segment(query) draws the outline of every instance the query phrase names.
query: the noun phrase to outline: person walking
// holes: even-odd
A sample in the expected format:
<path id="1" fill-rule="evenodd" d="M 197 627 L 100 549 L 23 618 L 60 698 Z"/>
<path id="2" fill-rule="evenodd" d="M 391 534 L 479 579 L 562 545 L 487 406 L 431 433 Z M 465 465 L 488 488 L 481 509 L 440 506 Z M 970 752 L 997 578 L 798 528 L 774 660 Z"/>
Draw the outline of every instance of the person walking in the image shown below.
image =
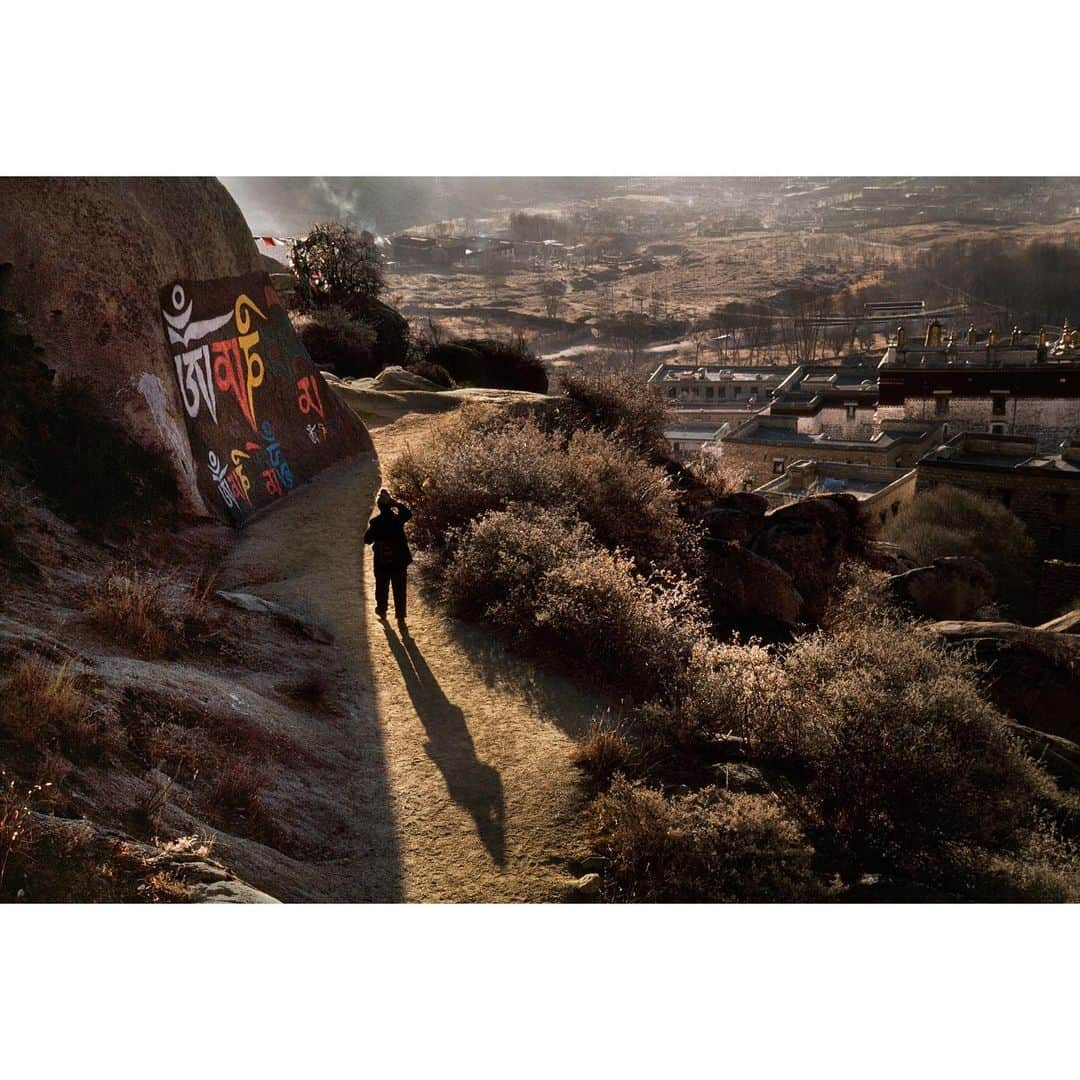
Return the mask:
<path id="1" fill-rule="evenodd" d="M 389 595 L 392 586 L 395 616 L 399 623 L 405 623 L 407 603 L 407 568 L 412 561 L 412 556 L 403 527 L 412 515 L 411 510 L 403 504 L 394 500 L 389 491 L 383 487 L 377 497 L 378 514 L 370 519 L 363 543 L 372 545 L 375 582 L 376 615 L 381 619 L 386 618 Z"/>

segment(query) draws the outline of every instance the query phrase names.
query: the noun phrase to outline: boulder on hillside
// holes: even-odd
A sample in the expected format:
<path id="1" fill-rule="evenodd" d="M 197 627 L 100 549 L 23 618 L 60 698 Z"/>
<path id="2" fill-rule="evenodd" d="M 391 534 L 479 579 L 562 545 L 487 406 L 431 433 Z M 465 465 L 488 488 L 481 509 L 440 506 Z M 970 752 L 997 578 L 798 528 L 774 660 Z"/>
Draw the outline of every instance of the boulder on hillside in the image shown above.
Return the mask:
<path id="1" fill-rule="evenodd" d="M 7 300 L 42 351 L 42 360 L 62 377 L 77 377 L 90 385 L 113 419 L 118 420 L 142 446 L 165 454 L 174 466 L 186 509 L 201 513 L 207 510 L 196 486 L 180 392 L 165 343 L 158 289 L 174 280 L 231 277 L 261 268 L 249 226 L 232 198 L 216 179 L 198 178 L 0 178 L 0 263 L 11 262 L 14 268 Z"/>
<path id="2" fill-rule="evenodd" d="M 845 554 L 861 553 L 864 536 L 861 511 L 855 498 L 847 494 L 835 494 L 806 499 L 774 510 L 766 515 L 762 528 L 751 544 L 753 552 L 776 564 L 792 578 L 804 600 L 803 619 L 816 622 L 823 616 Z"/>
<path id="3" fill-rule="evenodd" d="M 706 538 L 703 547 L 703 569 L 699 582 L 713 617 L 716 621 L 744 631 L 769 637 L 784 636 L 804 618 L 804 601 L 791 576 L 777 565 L 736 542 Z"/>
<path id="4" fill-rule="evenodd" d="M 973 650 L 976 661 L 987 669 L 986 685 L 991 698 L 1004 713 L 1027 727 L 1075 741 L 1080 740 L 1080 637 L 1003 622 L 956 620 L 926 624 L 924 632 L 931 633 L 952 645 L 962 645 Z"/>
<path id="5" fill-rule="evenodd" d="M 868 543 L 865 554 L 865 560 L 873 568 L 893 575 L 900 574 L 918 567 L 918 560 L 898 544 L 886 541 L 875 540 Z"/>
<path id="6" fill-rule="evenodd" d="M 1080 634 L 1080 608 L 1076 608 L 1057 617 L 1041 624 L 1038 629 L 1061 633 Z"/>
<path id="7" fill-rule="evenodd" d="M 372 389 L 380 391 L 387 391 L 416 390 L 434 392 L 441 392 L 446 388 L 422 376 L 398 366 L 391 366 L 382 370 L 372 381 Z"/>
<path id="8" fill-rule="evenodd" d="M 982 563 L 970 556 L 948 556 L 936 559 L 930 566 L 919 567 L 895 575 L 889 579 L 889 586 L 898 600 L 907 607 L 922 615 L 937 619 L 969 619 L 994 599 L 995 584 L 992 576 Z"/>
<path id="9" fill-rule="evenodd" d="M 351 317 L 367 323 L 375 331 L 376 339 L 372 351 L 374 359 L 379 368 L 396 365 L 405 365 L 409 356 L 410 330 L 408 322 L 398 311 L 374 297 L 358 295 L 344 305 Z"/>

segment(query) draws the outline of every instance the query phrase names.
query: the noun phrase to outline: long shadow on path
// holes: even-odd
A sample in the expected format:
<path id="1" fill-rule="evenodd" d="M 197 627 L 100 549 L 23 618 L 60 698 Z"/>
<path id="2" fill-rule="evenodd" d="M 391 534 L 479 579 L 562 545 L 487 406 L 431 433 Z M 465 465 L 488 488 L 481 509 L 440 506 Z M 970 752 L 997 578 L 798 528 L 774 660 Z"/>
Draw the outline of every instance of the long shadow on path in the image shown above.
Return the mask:
<path id="1" fill-rule="evenodd" d="M 493 861 L 500 867 L 505 866 L 505 833 L 503 787 L 498 769 L 479 760 L 461 708 L 449 701 L 408 630 L 402 626 L 400 638 L 390 625 L 384 622 L 383 627 L 389 645 L 399 666 L 415 710 L 425 729 L 428 739 L 425 749 L 443 775 L 451 798 L 467 810 L 474 820 L 480 838 Z"/>

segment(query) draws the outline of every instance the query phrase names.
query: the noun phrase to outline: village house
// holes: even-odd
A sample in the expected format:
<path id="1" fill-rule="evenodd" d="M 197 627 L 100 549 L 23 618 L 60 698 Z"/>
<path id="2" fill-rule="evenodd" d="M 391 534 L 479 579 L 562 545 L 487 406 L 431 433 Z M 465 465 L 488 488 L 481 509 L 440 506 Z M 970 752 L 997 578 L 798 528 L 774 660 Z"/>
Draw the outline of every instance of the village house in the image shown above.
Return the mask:
<path id="1" fill-rule="evenodd" d="M 667 405 L 670 430 L 683 432 L 712 430 L 714 436 L 731 429 L 769 407 L 775 394 L 799 369 L 793 366 L 733 367 L 729 365 L 661 363 L 649 378 L 647 384 Z M 686 457 L 686 444 L 694 440 L 687 437 L 679 438 L 668 434 L 673 452 Z"/>
<path id="2" fill-rule="evenodd" d="M 830 438 L 853 440 L 870 439 L 876 430 L 876 411 L 878 403 L 877 373 L 872 366 L 800 366 L 775 394 L 769 415 L 796 417 L 796 431 L 809 435 L 824 435 Z"/>
<path id="3" fill-rule="evenodd" d="M 1080 336 L 1067 328 L 1059 340 L 1051 345 L 1044 330 L 1037 335 L 1024 335 L 1018 330 L 999 341 L 992 332 L 983 337 L 972 327 L 960 341 L 952 334 L 945 340 L 940 324 L 932 321 L 922 342 L 908 342 L 903 326 L 898 328 L 878 366 L 878 423 L 888 420 L 938 420 L 947 436 L 965 432 L 1022 436 L 1037 439 L 1041 450 L 1050 451 L 1062 440 L 1080 434 Z"/>
<path id="4" fill-rule="evenodd" d="M 717 454 L 723 463 L 744 474 L 750 487 L 757 487 L 784 473 L 791 463 L 808 459 L 815 461 L 909 469 L 925 454 L 941 442 L 941 426 L 938 422 L 905 420 L 885 421 L 872 436 L 852 439 L 832 438 L 823 433 L 813 434 L 798 430 L 798 416 L 761 414 L 752 418 L 708 447 L 708 452 Z"/>
<path id="5" fill-rule="evenodd" d="M 783 474 L 755 489 L 755 493 L 764 496 L 773 508 L 818 495 L 844 493 L 855 497 L 869 518 L 883 524 L 898 514 L 901 508 L 915 493 L 916 475 L 915 469 L 803 459 L 791 463 Z"/>

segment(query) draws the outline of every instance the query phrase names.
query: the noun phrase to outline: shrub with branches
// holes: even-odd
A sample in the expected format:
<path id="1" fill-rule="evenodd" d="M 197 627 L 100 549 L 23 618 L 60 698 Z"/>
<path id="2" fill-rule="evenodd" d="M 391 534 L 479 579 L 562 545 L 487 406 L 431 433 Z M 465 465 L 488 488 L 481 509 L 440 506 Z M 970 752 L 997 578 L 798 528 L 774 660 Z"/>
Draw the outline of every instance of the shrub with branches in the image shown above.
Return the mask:
<path id="1" fill-rule="evenodd" d="M 1013 605 L 1023 605 L 1035 567 L 1035 547 L 1022 522 L 1002 504 L 964 489 L 943 485 L 932 490 L 920 492 L 903 506 L 897 516 L 891 519 L 882 530 L 881 538 L 898 544 L 913 555 L 921 565 L 943 556 L 973 556 L 985 565 L 996 579 L 1001 596 Z"/>
<path id="2" fill-rule="evenodd" d="M 330 368 L 341 377 L 367 377 L 376 375 L 381 367 L 375 356 L 377 337 L 375 329 L 366 321 L 354 318 L 341 306 L 329 305 L 305 313 L 292 315 L 293 326 L 316 366 Z"/>
<path id="3" fill-rule="evenodd" d="M 604 373 L 568 372 L 560 377 L 560 387 L 573 406 L 571 413 L 572 421 L 593 425 L 602 431 L 621 438 L 637 450 L 649 457 L 667 458 L 668 449 L 664 434 L 666 413 L 663 402 L 642 380 L 628 373 L 616 374 Z"/>
<path id="4" fill-rule="evenodd" d="M 600 795 L 589 808 L 586 821 L 596 847 L 613 860 L 615 888 L 619 899 L 650 902 L 784 902 L 821 899 L 826 892 L 811 870 L 812 848 L 774 796 L 728 793 L 712 786 L 691 794 L 667 796 L 662 791 L 633 784 L 618 776 L 607 792 Z"/>
<path id="5" fill-rule="evenodd" d="M 291 250 L 291 264 L 298 281 L 297 295 L 302 309 L 332 305 L 347 306 L 355 297 L 377 298 L 385 286 L 382 261 L 371 234 L 340 222 L 328 222 L 314 225 L 305 237 L 295 240 Z"/>

